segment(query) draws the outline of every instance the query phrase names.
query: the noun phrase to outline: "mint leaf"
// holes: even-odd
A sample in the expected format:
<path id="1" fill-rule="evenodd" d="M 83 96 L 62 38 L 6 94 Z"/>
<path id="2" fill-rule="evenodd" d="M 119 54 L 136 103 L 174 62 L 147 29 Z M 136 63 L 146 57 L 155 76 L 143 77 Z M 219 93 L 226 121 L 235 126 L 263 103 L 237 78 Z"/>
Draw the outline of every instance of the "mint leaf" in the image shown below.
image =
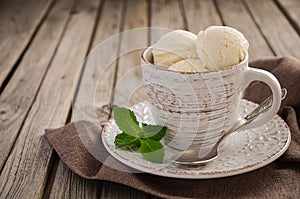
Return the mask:
<path id="1" fill-rule="evenodd" d="M 164 137 L 166 133 L 167 127 L 162 126 L 158 125 L 150 125 L 142 123 L 141 127 L 137 120 L 134 112 L 129 109 L 125 108 L 115 107 L 113 111 L 114 113 L 114 117 L 115 121 L 122 133 L 116 136 L 114 142 L 116 147 L 124 149 L 139 149 L 145 159 L 150 161 L 154 163 L 162 163 L 163 161 L 165 152 L 163 146 L 159 141 Z"/>
<path id="2" fill-rule="evenodd" d="M 167 127 L 162 126 L 158 125 L 151 125 L 143 124 L 142 127 L 142 132 L 140 133 L 140 137 L 143 138 L 149 138 L 158 141 L 162 139 L 165 135 L 166 133 Z"/>
<path id="3" fill-rule="evenodd" d="M 140 151 L 145 159 L 150 161 L 154 163 L 163 163 L 164 153 L 165 155 L 164 149 L 161 143 L 158 141 L 147 138 L 143 139 L 140 139 L 141 146 L 140 147 Z"/>
<path id="4" fill-rule="evenodd" d="M 121 130 L 129 135 L 136 137 L 138 137 L 138 135 L 141 131 L 141 129 L 139 126 L 139 124 L 132 110 L 126 108 L 114 107 L 113 111 L 114 113 L 114 118 L 116 122 L 116 123 L 120 129 Z"/>
<path id="5" fill-rule="evenodd" d="M 122 133 L 117 135 L 115 138 L 114 142 L 117 147 L 125 149 L 136 149 L 140 147 L 141 143 L 140 144 L 140 139 L 136 137 L 129 135 L 123 132 Z"/>

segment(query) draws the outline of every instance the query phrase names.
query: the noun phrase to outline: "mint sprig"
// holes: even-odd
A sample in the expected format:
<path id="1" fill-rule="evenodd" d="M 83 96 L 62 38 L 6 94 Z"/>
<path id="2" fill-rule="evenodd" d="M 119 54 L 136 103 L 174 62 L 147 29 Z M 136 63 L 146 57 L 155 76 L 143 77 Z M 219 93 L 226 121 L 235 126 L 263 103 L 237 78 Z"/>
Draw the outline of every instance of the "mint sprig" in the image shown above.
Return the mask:
<path id="1" fill-rule="evenodd" d="M 121 107 L 115 107 L 113 111 L 115 121 L 122 133 L 116 136 L 114 142 L 116 147 L 129 150 L 137 150 L 138 148 L 144 159 L 148 160 L 154 163 L 162 163 L 164 156 L 165 152 L 163 146 L 159 141 L 164 137 L 166 133 L 167 127 L 158 125 L 154 125 L 142 123 L 140 124 L 137 120 L 134 112 L 129 109 Z"/>

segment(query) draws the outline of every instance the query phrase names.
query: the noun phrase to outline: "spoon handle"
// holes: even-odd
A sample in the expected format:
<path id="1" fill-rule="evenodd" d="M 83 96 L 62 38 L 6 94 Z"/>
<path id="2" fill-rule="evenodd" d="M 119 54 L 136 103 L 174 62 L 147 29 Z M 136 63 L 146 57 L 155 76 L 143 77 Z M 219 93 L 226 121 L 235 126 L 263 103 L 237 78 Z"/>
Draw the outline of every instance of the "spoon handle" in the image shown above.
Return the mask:
<path id="1" fill-rule="evenodd" d="M 271 106 L 273 101 L 273 99 L 272 95 L 270 96 L 265 100 L 256 108 L 243 119 L 247 120 L 247 124 L 248 123 L 252 121 L 259 115 L 262 113 L 266 112 Z M 283 100 L 286 97 L 287 91 L 284 87 L 281 91 L 282 93 L 281 99 Z"/>
<path id="2" fill-rule="evenodd" d="M 265 100 L 256 108 L 247 115 L 232 126 L 229 130 L 225 132 L 223 136 L 218 140 L 217 144 L 218 144 L 223 141 L 223 139 L 233 132 L 237 130 L 243 126 L 249 123 L 255 119 L 262 113 L 266 112 L 271 107 L 273 99 L 271 94 L 266 100 Z M 286 97 L 287 91 L 284 87 L 281 91 L 282 93 L 281 99 L 283 100 Z"/>
<path id="3" fill-rule="evenodd" d="M 223 135 L 217 142 L 214 146 L 206 155 L 201 158 L 199 156 L 200 148 L 186 150 L 180 157 L 175 157 L 174 162 L 177 163 L 185 165 L 202 165 L 214 159 L 218 156 L 220 143 L 229 135 L 240 128 L 244 125 L 247 124 L 255 119 L 262 113 L 268 110 L 269 110 L 272 105 L 272 96 L 270 96 L 262 103 L 250 113 L 242 119 L 241 119 L 233 125 L 230 129 L 226 131 Z M 282 94 L 281 98 L 284 99 L 287 93 L 287 89 L 282 89 Z"/>

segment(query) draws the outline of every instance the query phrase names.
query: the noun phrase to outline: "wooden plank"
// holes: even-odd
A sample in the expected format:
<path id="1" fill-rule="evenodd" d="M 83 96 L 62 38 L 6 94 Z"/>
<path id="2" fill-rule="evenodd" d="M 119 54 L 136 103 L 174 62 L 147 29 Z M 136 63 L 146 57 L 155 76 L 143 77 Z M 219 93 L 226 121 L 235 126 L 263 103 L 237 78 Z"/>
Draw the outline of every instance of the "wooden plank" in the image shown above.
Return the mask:
<path id="1" fill-rule="evenodd" d="M 286 16 L 290 22 L 294 27 L 298 33 L 299 35 L 300 33 L 300 1 L 298 0 L 276 0 L 277 5 L 279 6 Z"/>
<path id="2" fill-rule="evenodd" d="M 78 100 L 83 104 L 88 106 L 81 109 L 88 112 L 86 113 L 78 113 L 73 111 L 72 117 L 72 121 L 78 120 L 78 117 L 83 117 L 91 115 L 90 111 L 96 111 L 87 107 L 93 105 L 94 95 L 96 88 L 101 87 L 101 89 L 98 89 L 97 105 L 96 109 L 101 110 L 97 116 L 99 118 L 99 122 L 105 122 L 109 119 L 110 113 L 110 104 L 116 67 L 116 62 L 113 62 L 114 58 L 112 57 L 117 57 L 118 50 L 119 36 L 115 37 L 109 41 L 107 39 L 111 36 L 118 33 L 121 27 L 123 3 L 118 0 L 105 1 L 101 12 L 92 46 L 95 47 L 99 44 L 103 46 L 93 49 L 88 59 L 92 59 L 96 62 L 87 62 L 84 69 L 81 81 L 80 83 L 76 100 Z M 50 198 L 98 198 L 101 191 L 101 183 L 98 181 L 86 180 L 76 175 L 61 161 L 59 161 L 53 186 L 50 192 Z M 107 69 L 105 68 L 106 64 L 110 62 L 114 63 Z M 105 71 L 106 71 L 104 76 L 102 76 L 101 81 L 98 82 L 100 75 Z M 83 116 L 78 116 L 78 114 L 83 114 Z M 101 59 L 99 59 L 99 54 L 101 55 Z"/>
<path id="3" fill-rule="evenodd" d="M 148 46 L 148 29 L 147 0 L 142 0 L 138 1 L 132 0 L 127 1 L 124 25 L 124 31 L 121 36 L 120 55 L 118 64 L 117 77 L 113 101 L 113 105 L 124 106 L 130 106 L 141 101 L 145 101 L 145 90 L 144 90 L 140 65 L 140 58 L 142 51 Z M 110 199 L 119 198 L 148 198 L 148 194 L 140 191 L 117 184 L 108 182 L 103 182 L 103 187 L 101 195 L 101 198 L 112 198 Z M 133 29 L 135 28 L 143 28 L 141 29 Z"/>
<path id="4" fill-rule="evenodd" d="M 121 36 L 120 55 L 118 66 L 117 80 L 114 92 L 113 104 L 119 106 L 131 106 L 139 102 L 146 100 L 144 85 L 142 80 L 142 76 L 140 64 L 140 58 L 143 51 L 148 45 L 148 31 L 147 24 L 148 26 L 147 11 L 147 4 L 146 0 L 144 0 L 137 2 L 133 0 L 129 0 L 127 3 L 127 7 L 125 16 L 124 31 Z M 141 29 L 133 29 L 136 28 L 140 28 L 145 27 Z"/>
<path id="5" fill-rule="evenodd" d="M 58 167 L 55 176 L 54 182 L 50 192 L 50 196 L 44 196 L 44 198 L 86 198 L 91 199 L 96 198 L 98 199 L 100 195 L 101 183 L 98 181 L 87 180 L 85 179 L 80 177 L 74 173 L 61 161 L 59 161 Z"/>
<path id="6" fill-rule="evenodd" d="M 169 1 L 167 0 L 152 0 L 151 3 L 151 11 L 150 15 L 151 17 L 150 26 L 153 27 L 158 27 L 162 28 L 160 32 L 158 29 L 150 30 L 150 44 L 152 44 L 156 43 L 159 38 L 169 30 L 165 30 L 167 29 L 185 29 L 186 25 L 180 9 L 180 6 L 178 0 Z"/>
<path id="7" fill-rule="evenodd" d="M 33 40 L 30 46 L 19 65 L 17 70 L 0 96 L 0 116 L 1 120 L 0 127 L 0 170 L 1 170 L 12 148 L 24 120 L 33 102 L 40 85 L 48 67 L 53 57 L 62 34 L 71 9 L 73 4 L 73 0 L 66 1 L 57 3 L 50 12 L 48 16 Z"/>
<path id="8" fill-rule="evenodd" d="M 269 0 L 254 0 L 252 1 L 245 1 L 245 2 L 252 14 L 255 21 L 268 41 L 271 47 L 277 56 L 290 55 L 300 59 L 300 38 L 299 36 L 286 18 L 273 1 Z"/>
<path id="9" fill-rule="evenodd" d="M 36 99 L 26 119 L 12 151 L 2 171 L 0 178 L 0 198 L 41 198 L 43 194 L 48 173 L 49 173 L 49 165 L 53 151 L 44 134 L 44 128 L 56 128 L 65 124 L 78 78 L 78 74 L 81 69 L 83 60 L 87 52 L 95 21 L 96 13 L 99 5 L 99 1 L 89 0 L 82 0 L 76 6 L 69 19 L 66 30 L 49 69 L 42 84 Z"/>
<path id="10" fill-rule="evenodd" d="M 129 187 L 122 185 L 118 185 L 114 183 L 110 182 L 105 182 L 103 186 L 103 191 L 101 195 L 101 199 L 118 199 L 122 198 L 123 199 L 137 199 L 150 198 L 154 199 L 157 197 L 151 196 L 149 194 L 148 198 L 147 196 L 144 192 L 138 191 L 130 187 Z"/>
<path id="11" fill-rule="evenodd" d="M 95 96 L 93 98 L 96 111 L 96 116 L 100 124 L 106 123 L 109 118 L 111 114 L 111 103 L 116 71 L 117 65 L 117 59 L 119 51 L 120 39 L 120 34 L 116 34 L 122 31 L 123 21 L 123 16 L 122 15 L 126 6 L 124 1 L 114 0 L 112 1 L 106 2 L 103 11 L 103 15 L 101 19 L 100 18 L 100 23 L 94 39 L 93 44 L 95 52 L 92 53 L 90 60 L 94 60 L 96 62 L 90 67 L 90 70 L 85 72 L 83 79 L 84 81 L 81 82 L 80 87 L 82 90 L 81 98 L 85 98 L 86 94 L 83 92 L 89 88 L 93 88 Z M 101 59 L 98 59 L 99 55 L 101 55 Z M 93 81 L 88 80 L 92 79 Z M 90 103 L 90 102 L 84 104 Z"/>
<path id="12" fill-rule="evenodd" d="M 2 87 L 5 79 L 16 63 L 22 53 L 30 41 L 30 40 L 42 19 L 47 12 L 53 0 L 31 0 L 27 1 L 19 0 L 5 0 L 0 2 L 0 67 L 0 87 Z"/>
<path id="13" fill-rule="evenodd" d="M 165 0 L 152 0 L 151 3 L 151 26 L 168 28 L 175 29 L 184 29 L 185 25 L 184 24 L 184 20 L 181 13 L 180 8 L 179 2 L 176 0 L 171 1 Z"/>
<path id="14" fill-rule="evenodd" d="M 250 45 L 249 50 L 249 56 L 250 60 L 256 59 L 265 56 L 272 56 L 273 54 L 262 34 L 260 32 L 243 2 L 240 0 L 229 0 L 227 1 L 217 0 L 217 6 L 221 14 L 221 16 L 226 26 L 227 25 L 233 27 L 237 29 L 243 33 L 249 42 Z"/>
<path id="15" fill-rule="evenodd" d="M 187 24 L 188 30 L 196 34 L 210 26 L 215 25 L 222 25 L 222 21 L 218 13 L 215 5 L 213 1 L 201 0 L 183 0 L 184 9 L 187 21 Z"/>

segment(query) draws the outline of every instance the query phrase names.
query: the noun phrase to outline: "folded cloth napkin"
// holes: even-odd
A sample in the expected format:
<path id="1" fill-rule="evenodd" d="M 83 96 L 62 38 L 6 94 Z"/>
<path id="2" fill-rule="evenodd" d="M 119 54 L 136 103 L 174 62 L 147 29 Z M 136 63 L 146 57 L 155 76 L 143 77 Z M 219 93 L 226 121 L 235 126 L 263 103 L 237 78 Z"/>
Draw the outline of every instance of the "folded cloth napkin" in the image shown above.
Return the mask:
<path id="1" fill-rule="evenodd" d="M 65 164 L 74 172 L 83 178 L 109 181 L 123 184 L 156 196 L 167 198 L 180 198 L 184 197 L 191 198 L 218 198 L 222 197 L 231 198 L 235 197 L 242 198 L 299 198 L 300 194 L 300 134 L 299 130 L 300 118 L 300 61 L 291 57 L 285 57 L 283 58 L 278 58 L 259 60 L 249 63 L 253 67 L 261 68 L 271 72 L 278 78 L 282 86 L 288 89 L 288 93 L 287 97 L 283 102 L 279 114 L 287 122 L 292 134 L 292 140 L 290 146 L 283 156 L 272 163 L 262 168 L 243 174 L 226 178 L 199 180 L 177 179 L 157 176 L 145 173 L 133 173 L 131 168 L 127 167 L 110 156 L 105 149 L 101 141 L 101 127 L 86 121 L 81 121 L 69 124 L 58 129 L 51 129 L 45 131 L 47 138 Z M 264 84 L 257 82 L 253 82 L 248 88 L 245 93 L 245 98 L 258 103 L 262 102 L 271 93 Z M 96 146 L 97 159 L 89 152 L 81 141 L 82 134 L 86 136 L 89 144 Z M 114 165 L 113 169 L 105 165 Z"/>

